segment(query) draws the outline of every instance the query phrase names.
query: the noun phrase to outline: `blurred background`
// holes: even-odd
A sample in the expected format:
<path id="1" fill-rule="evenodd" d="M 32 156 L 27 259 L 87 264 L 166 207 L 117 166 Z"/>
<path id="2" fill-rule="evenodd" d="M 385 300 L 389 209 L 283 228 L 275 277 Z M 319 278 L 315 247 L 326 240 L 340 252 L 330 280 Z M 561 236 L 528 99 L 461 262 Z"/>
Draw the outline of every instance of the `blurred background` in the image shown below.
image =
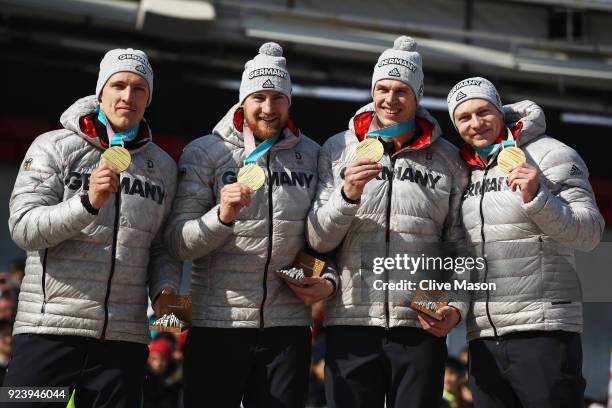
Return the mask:
<path id="1" fill-rule="evenodd" d="M 60 115 L 75 99 L 94 93 L 100 60 L 107 50 L 119 47 L 141 48 L 148 54 L 156 74 L 153 102 L 145 115 L 154 132 L 154 140 L 177 160 L 185 143 L 209 132 L 238 97 L 238 89 L 245 62 L 254 56 L 262 42 L 274 40 L 283 46 L 294 86 L 292 116 L 304 133 L 322 144 L 331 135 L 344 130 L 351 115 L 370 99 L 371 71 L 378 56 L 399 34 L 415 37 L 424 62 L 425 94 L 422 104 L 437 118 L 449 141 L 460 144 L 447 113 L 446 94 L 457 81 L 476 74 L 494 81 L 505 104 L 530 98 L 546 110 L 547 133 L 574 147 L 586 161 L 599 206 L 609 226 L 612 220 L 612 168 L 610 159 L 612 124 L 612 0 L 603 0 L 265 0 L 0 0 L 0 196 L 0 213 L 8 220 L 8 201 L 19 166 L 31 141 L 41 133 L 58 128 Z M 612 303 L 609 255 L 612 234 L 608 228 L 603 244 L 592 254 L 578 254 L 577 261 L 585 292 L 584 374 L 587 380 L 587 397 L 603 403 L 608 399 L 612 339 Z M 0 230 L 0 282 L 17 282 L 24 253 L 11 241 L 7 227 Z M 153 371 L 166 372 L 171 365 L 176 394 L 176 371 L 180 363 L 181 339 L 162 339 L 151 348 L 171 360 L 161 371 L 152 361 Z M 450 393 L 460 395 L 463 370 L 460 356 L 465 344 L 463 328 L 449 335 L 449 348 L 460 371 Z M 0 315 L 13 308 L 15 290 L 1 290 Z M 0 325 L 0 364 L 5 354 L 4 333 L 10 333 L 10 325 Z M 320 360 L 313 361 L 313 393 L 321 370 Z M 185 266 L 182 292 L 188 292 L 189 265 Z M 464 406 L 458 397 L 448 403 L 453 407 Z M 312 406 L 325 404 L 312 398 Z M 451 384 L 453 369 L 447 372 Z"/>

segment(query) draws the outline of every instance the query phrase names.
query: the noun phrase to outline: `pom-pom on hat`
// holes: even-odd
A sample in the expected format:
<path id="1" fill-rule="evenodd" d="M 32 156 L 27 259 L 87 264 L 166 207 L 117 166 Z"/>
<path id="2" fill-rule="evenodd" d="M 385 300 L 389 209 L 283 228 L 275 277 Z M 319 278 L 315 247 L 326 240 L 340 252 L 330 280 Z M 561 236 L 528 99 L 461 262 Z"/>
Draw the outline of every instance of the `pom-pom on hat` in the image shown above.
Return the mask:
<path id="1" fill-rule="evenodd" d="M 291 103 L 291 81 L 289 73 L 286 68 L 286 60 L 283 56 L 283 48 L 278 44 L 273 42 L 263 43 L 259 50 L 259 54 L 245 64 L 245 69 L 243 73 L 240 87 L 239 102 L 242 103 L 246 97 L 255 92 L 268 90 L 272 90 L 280 92 L 286 95 Z"/>

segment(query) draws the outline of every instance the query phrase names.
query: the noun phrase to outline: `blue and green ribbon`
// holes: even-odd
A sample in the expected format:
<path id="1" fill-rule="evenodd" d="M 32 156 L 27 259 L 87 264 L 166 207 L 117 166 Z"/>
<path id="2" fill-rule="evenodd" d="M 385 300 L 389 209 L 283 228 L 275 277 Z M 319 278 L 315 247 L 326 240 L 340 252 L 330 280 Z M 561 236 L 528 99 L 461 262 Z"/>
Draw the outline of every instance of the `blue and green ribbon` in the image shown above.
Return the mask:
<path id="1" fill-rule="evenodd" d="M 414 130 L 416 127 L 416 121 L 413 117 L 413 119 L 403 122 L 375 130 L 367 133 L 365 137 L 380 137 L 383 139 L 389 139 L 410 131 Z"/>
<path id="2" fill-rule="evenodd" d="M 122 146 L 124 142 L 130 142 L 134 140 L 137 136 L 139 132 L 140 124 L 139 122 L 137 125 L 130 129 L 124 130 L 125 131 L 116 132 L 109 136 L 109 146 Z M 98 114 L 98 120 L 103 124 L 109 129 L 108 121 L 102 109 L 99 109 Z"/>
<path id="3" fill-rule="evenodd" d="M 262 142 L 255 148 L 245 160 L 245 164 L 249 164 L 256 163 L 259 158 L 266 154 L 279 139 L 280 135 L 277 135 Z"/>

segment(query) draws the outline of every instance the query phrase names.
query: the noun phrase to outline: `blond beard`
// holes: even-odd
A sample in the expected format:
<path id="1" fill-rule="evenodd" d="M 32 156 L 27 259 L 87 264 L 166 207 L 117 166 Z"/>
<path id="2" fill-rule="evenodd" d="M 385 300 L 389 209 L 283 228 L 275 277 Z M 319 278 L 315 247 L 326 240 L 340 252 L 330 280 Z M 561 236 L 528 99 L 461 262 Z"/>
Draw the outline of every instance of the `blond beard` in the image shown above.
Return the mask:
<path id="1" fill-rule="evenodd" d="M 270 126 L 261 127 L 256 124 L 258 123 L 252 123 L 250 118 L 247 115 L 246 119 L 246 123 L 253 133 L 254 136 L 259 140 L 265 140 L 275 136 L 279 134 L 286 125 L 286 121 L 282 124 L 279 118 L 279 125 L 274 127 Z"/>

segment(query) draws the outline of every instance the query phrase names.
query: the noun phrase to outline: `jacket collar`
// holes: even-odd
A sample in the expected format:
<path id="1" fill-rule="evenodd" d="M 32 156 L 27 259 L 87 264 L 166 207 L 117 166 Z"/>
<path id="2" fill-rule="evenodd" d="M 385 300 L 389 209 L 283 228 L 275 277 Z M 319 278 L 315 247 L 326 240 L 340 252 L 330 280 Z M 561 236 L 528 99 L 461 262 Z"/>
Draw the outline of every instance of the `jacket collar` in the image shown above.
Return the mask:
<path id="1" fill-rule="evenodd" d="M 416 112 L 416 124 L 417 122 L 416 136 L 410 143 L 394 153 L 396 155 L 408 151 L 412 151 L 419 150 L 431 145 L 441 134 L 441 130 L 436 120 L 423 108 L 419 105 Z M 349 129 L 353 131 L 359 141 L 364 140 L 375 114 L 373 103 L 370 103 L 357 111 L 357 112 L 349 122 Z"/>
<path id="2" fill-rule="evenodd" d="M 99 137 L 100 132 L 96 128 L 94 118 L 98 111 L 99 107 L 98 99 L 95 95 L 91 95 L 78 100 L 69 107 L 61 116 L 60 121 L 64 128 L 77 134 L 91 144 L 101 149 L 106 149 L 108 145 L 107 139 Z M 144 119 L 142 119 L 137 143 L 129 150 L 135 152 L 143 148 L 150 142 L 152 142 L 152 136 L 150 128 Z"/>

